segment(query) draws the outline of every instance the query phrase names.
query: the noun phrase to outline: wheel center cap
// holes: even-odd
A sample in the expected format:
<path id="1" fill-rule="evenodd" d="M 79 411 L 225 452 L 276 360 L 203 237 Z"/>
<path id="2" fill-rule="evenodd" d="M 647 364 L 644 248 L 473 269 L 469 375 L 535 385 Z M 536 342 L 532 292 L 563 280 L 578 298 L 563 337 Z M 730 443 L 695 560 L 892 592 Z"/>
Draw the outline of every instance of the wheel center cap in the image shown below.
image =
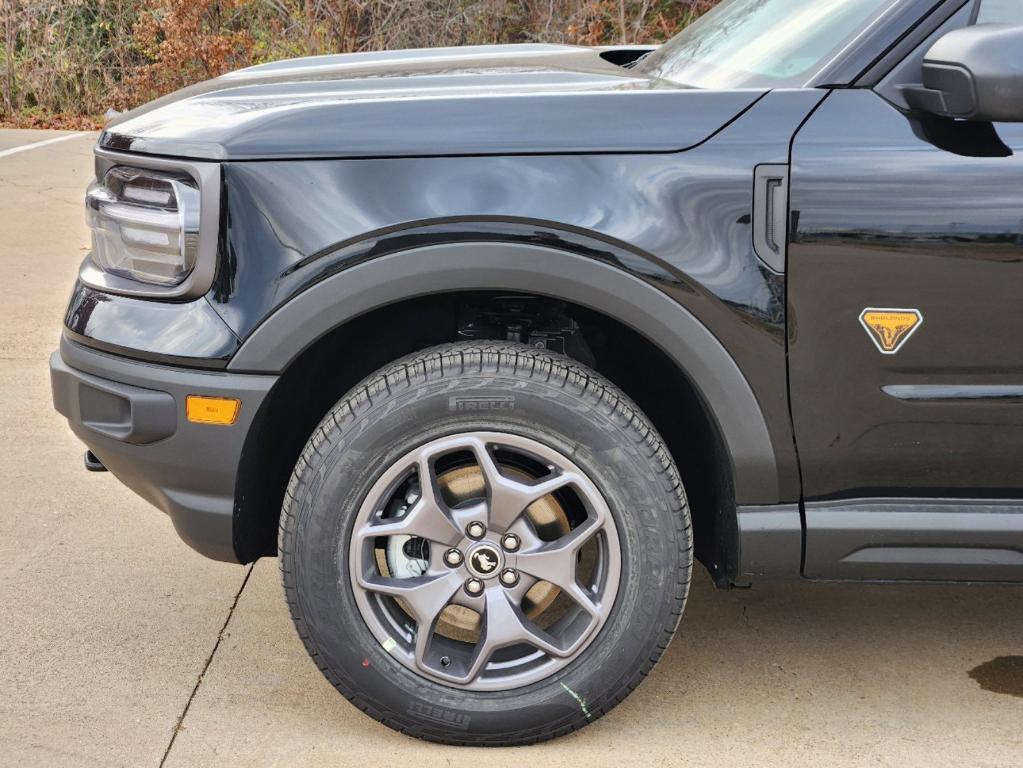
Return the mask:
<path id="1" fill-rule="evenodd" d="M 469 570 L 475 575 L 482 578 L 488 578 L 497 574 L 501 567 L 503 559 L 501 552 L 496 546 L 488 543 L 480 543 L 469 552 L 466 562 Z"/>

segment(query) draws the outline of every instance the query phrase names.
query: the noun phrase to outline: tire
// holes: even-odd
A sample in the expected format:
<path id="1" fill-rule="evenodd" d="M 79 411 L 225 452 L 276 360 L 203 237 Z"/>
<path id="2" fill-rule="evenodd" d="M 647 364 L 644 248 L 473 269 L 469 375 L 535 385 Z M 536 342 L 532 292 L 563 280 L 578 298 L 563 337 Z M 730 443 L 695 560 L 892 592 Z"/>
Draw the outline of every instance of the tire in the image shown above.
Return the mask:
<path id="1" fill-rule="evenodd" d="M 298 634 L 325 677 L 358 708 L 387 726 L 412 736 L 452 745 L 519 745 L 547 740 L 589 724 L 621 702 L 651 670 L 673 636 L 686 602 L 692 567 L 691 522 L 679 474 L 659 435 L 630 398 L 598 374 L 566 357 L 514 343 L 472 342 L 439 346 L 402 359 L 365 380 L 341 399 L 316 429 L 299 458 L 285 495 L 278 538 L 284 591 Z M 475 513 L 489 526 L 483 539 L 451 544 L 461 533 L 382 535 L 377 532 L 419 531 L 417 520 L 458 526 Z M 405 589 L 444 581 L 444 594 L 457 585 L 451 601 L 484 609 L 444 608 L 436 619 L 436 605 Z M 511 523 L 499 523 L 499 511 L 517 509 L 547 481 L 566 485 L 532 504 Z M 536 564 L 555 557 L 572 570 L 569 577 L 544 581 Z M 464 478 L 465 488 L 481 481 L 488 491 L 455 503 L 447 495 Z M 519 505 L 501 502 L 496 488 L 507 483 Z M 482 573 L 496 558 L 505 558 L 498 579 Z M 486 589 L 480 597 L 469 593 L 474 573 Z M 507 571 L 522 579 L 513 589 L 502 584 Z M 578 570 L 589 556 L 593 573 L 581 576 Z M 460 632 L 477 632 L 476 641 L 462 642 Z M 516 610 L 517 593 L 534 583 Z M 449 614 L 465 622 L 447 630 Z M 468 682 L 453 683 L 443 675 L 463 675 Z M 508 645 L 523 632 L 529 641 Z M 504 538 L 519 530 L 521 541 Z"/>

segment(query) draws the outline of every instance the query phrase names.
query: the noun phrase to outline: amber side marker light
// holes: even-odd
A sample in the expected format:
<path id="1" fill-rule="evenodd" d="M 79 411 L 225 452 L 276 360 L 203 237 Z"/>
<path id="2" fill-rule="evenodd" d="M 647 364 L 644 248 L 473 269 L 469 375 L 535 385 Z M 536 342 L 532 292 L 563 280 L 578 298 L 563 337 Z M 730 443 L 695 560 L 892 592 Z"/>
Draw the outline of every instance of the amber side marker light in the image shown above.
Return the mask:
<path id="1" fill-rule="evenodd" d="M 241 403 L 240 399 L 189 395 L 186 399 L 186 417 L 190 422 L 206 424 L 227 425 L 234 424 L 240 411 Z"/>

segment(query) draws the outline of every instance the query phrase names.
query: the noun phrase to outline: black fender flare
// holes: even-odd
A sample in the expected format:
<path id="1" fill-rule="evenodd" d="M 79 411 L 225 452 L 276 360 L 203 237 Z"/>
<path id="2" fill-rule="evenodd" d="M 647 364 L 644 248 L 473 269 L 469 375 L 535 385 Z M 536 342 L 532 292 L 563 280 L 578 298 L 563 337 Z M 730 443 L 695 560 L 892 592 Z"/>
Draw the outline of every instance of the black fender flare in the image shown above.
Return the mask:
<path id="1" fill-rule="evenodd" d="M 282 373 L 303 350 L 327 333 L 362 314 L 399 301 L 434 293 L 468 290 L 507 290 L 540 294 L 586 306 L 620 320 L 659 347 L 693 383 L 716 422 L 732 462 L 735 497 L 738 504 L 770 504 L 779 501 L 779 482 L 776 458 L 767 424 L 751 386 L 731 355 L 697 317 L 655 287 L 607 263 L 559 249 L 523 243 L 467 242 L 426 246 L 385 255 L 354 266 L 318 282 L 276 310 L 248 336 L 228 365 L 228 370 L 241 372 Z"/>

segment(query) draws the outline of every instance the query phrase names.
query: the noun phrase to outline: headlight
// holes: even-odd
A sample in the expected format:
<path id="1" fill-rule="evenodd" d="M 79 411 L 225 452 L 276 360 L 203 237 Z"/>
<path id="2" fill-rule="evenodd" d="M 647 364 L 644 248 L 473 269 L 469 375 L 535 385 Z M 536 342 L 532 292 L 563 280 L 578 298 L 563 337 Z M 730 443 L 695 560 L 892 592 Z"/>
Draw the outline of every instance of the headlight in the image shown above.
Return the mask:
<path id="1" fill-rule="evenodd" d="M 175 286 L 181 284 L 195 268 L 199 255 L 200 192 L 194 179 L 187 175 L 153 170 L 118 166 L 108 171 L 102 180 L 91 183 L 86 196 L 87 221 L 92 233 L 92 261 L 95 266 L 107 273 L 132 280 L 159 286 Z"/>

